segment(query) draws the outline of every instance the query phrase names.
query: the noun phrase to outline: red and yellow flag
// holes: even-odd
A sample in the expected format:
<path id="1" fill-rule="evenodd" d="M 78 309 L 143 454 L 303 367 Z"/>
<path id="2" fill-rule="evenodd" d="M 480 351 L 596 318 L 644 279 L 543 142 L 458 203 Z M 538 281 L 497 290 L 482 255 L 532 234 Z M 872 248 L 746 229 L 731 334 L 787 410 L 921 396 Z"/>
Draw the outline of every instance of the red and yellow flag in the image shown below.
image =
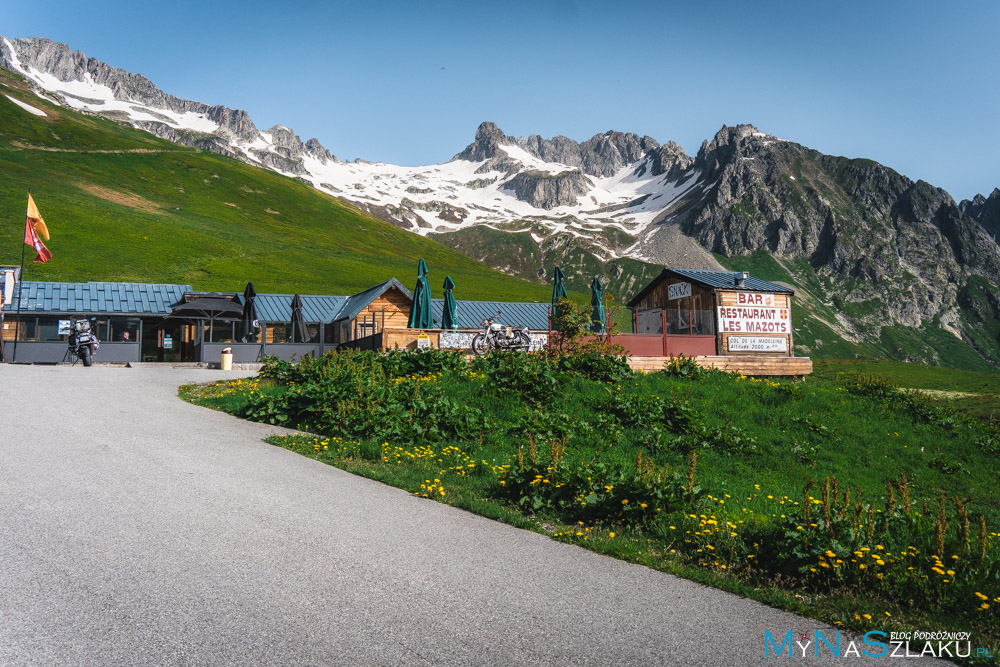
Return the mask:
<path id="1" fill-rule="evenodd" d="M 27 213 L 26 220 L 24 242 L 35 250 L 37 254 L 34 263 L 45 263 L 53 257 L 51 253 L 41 240 L 41 235 L 48 241 L 50 238 L 49 233 L 45 224 L 29 192 L 28 196 Z"/>

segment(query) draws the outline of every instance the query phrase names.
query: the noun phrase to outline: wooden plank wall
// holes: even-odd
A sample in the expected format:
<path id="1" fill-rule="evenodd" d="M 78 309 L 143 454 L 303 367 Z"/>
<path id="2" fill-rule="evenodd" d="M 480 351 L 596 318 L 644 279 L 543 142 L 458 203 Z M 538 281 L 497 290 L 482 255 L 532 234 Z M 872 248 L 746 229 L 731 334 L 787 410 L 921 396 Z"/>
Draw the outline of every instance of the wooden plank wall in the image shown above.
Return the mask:
<path id="1" fill-rule="evenodd" d="M 739 372 L 745 375 L 760 376 L 803 376 L 812 373 L 813 367 L 811 359 L 807 357 L 757 356 L 734 355 L 730 356 L 707 356 L 693 357 L 694 362 L 705 368 L 716 368 L 728 372 Z M 647 372 L 655 372 L 663 369 L 670 359 L 662 357 L 629 357 L 628 362 L 632 369 Z"/>
<path id="2" fill-rule="evenodd" d="M 379 297 L 375 299 L 349 323 L 347 340 L 353 339 L 355 331 L 355 323 L 371 322 L 374 316 L 375 332 L 383 331 L 383 308 L 384 310 L 384 328 L 406 328 L 408 323 L 411 304 L 411 300 L 397 288 L 393 286 Z M 358 331 L 360 336 L 362 331 L 359 327 Z"/>
<path id="3" fill-rule="evenodd" d="M 793 357 L 793 336 L 791 332 L 787 334 L 741 333 L 727 333 L 717 332 L 719 354 L 728 355 L 764 357 Z M 734 336 L 745 336 L 750 335 L 755 337 L 776 338 L 782 338 L 786 340 L 787 352 L 741 351 L 729 351 L 729 337 Z M 746 290 L 735 291 L 719 290 L 716 292 L 719 306 L 738 306 L 738 296 L 739 292 L 757 294 Z M 789 313 L 788 323 L 791 329 L 791 294 L 774 293 L 774 308 L 788 309 Z M 718 328 L 718 318 L 716 310 L 716 320 Z"/>
<path id="4" fill-rule="evenodd" d="M 665 279 L 657 285 L 637 304 L 636 308 L 658 308 L 665 309 L 669 308 L 691 310 L 714 310 L 715 299 L 713 291 L 689 280 L 672 276 Z M 670 285 L 686 282 L 692 285 L 692 296 L 672 300 L 668 299 L 668 289 Z"/>

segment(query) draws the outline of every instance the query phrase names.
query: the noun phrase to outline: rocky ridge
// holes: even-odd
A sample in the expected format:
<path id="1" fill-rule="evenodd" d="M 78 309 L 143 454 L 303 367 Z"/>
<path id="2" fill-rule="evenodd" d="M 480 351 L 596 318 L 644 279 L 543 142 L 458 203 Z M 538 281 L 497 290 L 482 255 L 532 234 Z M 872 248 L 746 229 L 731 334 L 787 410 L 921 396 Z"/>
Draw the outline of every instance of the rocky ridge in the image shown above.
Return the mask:
<path id="1" fill-rule="evenodd" d="M 114 67 L 63 44 L 42 38 L 22 38 L 11 40 L 0 37 L 0 66 L 23 75 L 67 106 L 109 117 L 116 121 L 135 126 L 168 140 L 221 154 L 292 174 L 306 174 L 303 158 L 310 155 L 321 161 L 332 161 L 337 159 L 314 138 L 304 143 L 289 129 L 278 125 L 264 132 L 257 129 L 246 111 L 182 99 L 162 91 L 144 76 Z M 188 127 L 184 120 L 185 116 L 198 118 L 201 131 Z M 58 83 L 82 84 L 60 90 Z M 110 104 L 112 100 L 124 104 Z"/>

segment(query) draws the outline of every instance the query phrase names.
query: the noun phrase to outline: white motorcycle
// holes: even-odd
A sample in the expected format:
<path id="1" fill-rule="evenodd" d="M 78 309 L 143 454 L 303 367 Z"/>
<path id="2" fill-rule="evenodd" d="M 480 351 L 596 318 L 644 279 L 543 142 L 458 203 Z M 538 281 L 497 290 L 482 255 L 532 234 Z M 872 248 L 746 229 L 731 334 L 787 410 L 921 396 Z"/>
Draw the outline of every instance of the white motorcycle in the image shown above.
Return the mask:
<path id="1" fill-rule="evenodd" d="M 502 350 L 527 351 L 531 344 L 530 331 L 529 327 L 516 327 L 506 326 L 496 320 L 502 314 L 498 311 L 495 317 L 487 317 L 480 323 L 484 328 L 483 332 L 475 335 L 472 341 L 472 351 L 480 357 L 490 350 Z"/>

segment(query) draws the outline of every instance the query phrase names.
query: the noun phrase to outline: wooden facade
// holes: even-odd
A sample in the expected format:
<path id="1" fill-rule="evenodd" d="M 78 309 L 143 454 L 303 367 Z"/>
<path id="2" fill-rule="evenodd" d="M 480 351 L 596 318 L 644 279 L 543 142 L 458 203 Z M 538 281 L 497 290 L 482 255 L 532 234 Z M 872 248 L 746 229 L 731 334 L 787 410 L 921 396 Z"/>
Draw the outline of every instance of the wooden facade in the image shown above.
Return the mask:
<path id="1" fill-rule="evenodd" d="M 391 329 L 403 329 L 407 328 L 412 299 L 394 285 L 375 298 L 365 307 L 353 317 L 340 320 L 333 323 L 333 339 L 329 342 L 337 344 L 347 343 L 372 336 Z"/>
<path id="2" fill-rule="evenodd" d="M 633 313 L 633 332 L 644 335 L 663 334 L 670 338 L 715 336 L 714 350 L 710 352 L 706 348 L 702 355 L 761 357 L 766 358 L 792 357 L 794 352 L 791 310 L 793 292 L 786 288 L 739 273 L 716 271 L 677 270 L 666 269 L 628 304 Z"/>

